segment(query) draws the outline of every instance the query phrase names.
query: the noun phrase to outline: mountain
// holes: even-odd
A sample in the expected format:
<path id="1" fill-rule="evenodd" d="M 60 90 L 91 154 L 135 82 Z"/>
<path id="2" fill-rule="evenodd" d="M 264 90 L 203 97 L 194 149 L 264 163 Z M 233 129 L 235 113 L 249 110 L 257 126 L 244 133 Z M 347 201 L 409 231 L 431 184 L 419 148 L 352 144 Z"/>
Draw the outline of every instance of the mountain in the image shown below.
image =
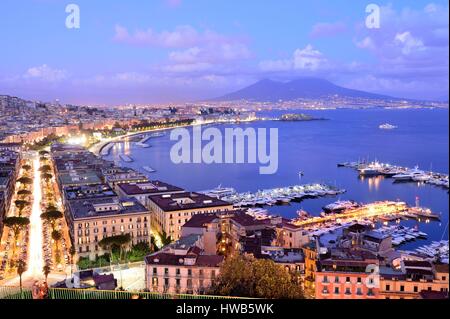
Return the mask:
<path id="1" fill-rule="evenodd" d="M 338 95 L 344 97 L 376 99 L 397 99 L 392 97 L 356 90 L 346 88 L 338 86 L 326 80 L 317 78 L 300 78 L 289 82 L 280 82 L 267 79 L 258 82 L 245 88 L 218 98 L 214 99 L 216 101 L 249 100 L 259 102 L 273 102 L 281 100 L 289 101 L 302 98 L 311 99 L 325 97 L 333 95 Z"/>

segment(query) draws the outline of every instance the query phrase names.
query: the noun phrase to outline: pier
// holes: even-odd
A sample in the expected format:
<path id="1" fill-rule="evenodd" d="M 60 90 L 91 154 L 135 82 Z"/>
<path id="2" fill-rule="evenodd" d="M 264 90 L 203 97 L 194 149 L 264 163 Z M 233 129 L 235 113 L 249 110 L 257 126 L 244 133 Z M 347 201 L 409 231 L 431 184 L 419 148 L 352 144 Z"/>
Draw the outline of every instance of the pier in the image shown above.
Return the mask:
<path id="1" fill-rule="evenodd" d="M 294 220 L 293 223 L 297 226 L 301 226 L 306 228 L 329 223 L 342 223 L 350 221 L 360 221 L 369 220 L 373 222 L 382 221 L 386 222 L 386 218 L 390 220 L 398 220 L 404 218 L 409 218 L 436 219 L 437 214 L 432 214 L 430 210 L 416 207 L 412 208 L 408 206 L 405 202 L 398 202 L 386 201 L 384 202 L 377 202 L 365 205 L 360 207 L 347 210 L 341 213 L 327 215 L 319 217 L 314 217 L 304 220 Z"/>
<path id="2" fill-rule="evenodd" d="M 236 207 L 272 206 L 278 204 L 289 204 L 291 201 L 298 202 L 308 198 L 314 198 L 328 196 L 335 196 L 344 193 L 345 190 L 322 184 L 308 184 L 306 185 L 300 185 L 264 190 L 253 193 L 248 192 L 246 193 L 242 193 L 221 197 L 222 200 L 230 202 Z"/>
<path id="3" fill-rule="evenodd" d="M 120 159 L 125 162 L 129 163 L 134 161 L 130 156 L 123 154 L 119 154 Z"/>
<path id="4" fill-rule="evenodd" d="M 339 167 L 351 168 L 357 170 L 360 176 L 365 177 L 383 176 L 388 178 L 392 178 L 395 182 L 415 182 L 433 185 L 449 189 L 449 176 L 446 174 L 420 170 L 417 166 L 413 169 L 406 167 L 398 166 L 375 161 L 370 163 L 362 162 L 348 162 L 336 164 Z"/>
<path id="5" fill-rule="evenodd" d="M 114 146 L 114 143 L 110 143 L 106 145 L 101 149 L 100 154 L 102 156 L 107 156 L 109 155 L 111 150 Z"/>

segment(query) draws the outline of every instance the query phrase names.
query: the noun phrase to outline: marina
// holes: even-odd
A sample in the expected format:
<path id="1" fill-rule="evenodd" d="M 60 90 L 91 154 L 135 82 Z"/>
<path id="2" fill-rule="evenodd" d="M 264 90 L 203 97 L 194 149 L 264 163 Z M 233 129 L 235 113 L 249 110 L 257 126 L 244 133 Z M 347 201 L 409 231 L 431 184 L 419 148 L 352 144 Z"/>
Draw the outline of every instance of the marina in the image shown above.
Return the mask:
<path id="1" fill-rule="evenodd" d="M 442 240 L 440 241 L 434 241 L 430 244 L 421 246 L 417 248 L 414 252 L 407 252 L 414 256 L 418 255 L 419 257 L 423 257 L 434 260 L 437 259 L 441 262 L 445 264 L 449 263 L 449 240 Z"/>
<path id="2" fill-rule="evenodd" d="M 345 190 L 322 184 L 308 184 L 304 185 L 298 185 L 271 189 L 261 190 L 255 193 L 248 192 L 244 193 L 236 193 L 218 197 L 221 199 L 230 202 L 236 207 L 246 207 L 282 205 L 286 205 L 292 202 L 300 202 L 305 199 L 310 198 L 315 198 L 327 196 L 335 196 L 344 193 Z"/>
<path id="3" fill-rule="evenodd" d="M 367 163 L 358 161 L 359 162 L 346 162 L 337 164 L 338 167 L 342 167 L 351 168 L 357 170 L 360 176 L 364 177 L 383 176 L 391 178 L 396 182 L 409 182 L 424 183 L 449 189 L 449 176 L 445 174 L 428 171 L 420 170 L 418 166 L 414 167 L 413 169 L 405 167 L 397 166 L 376 161 Z"/>
<path id="4" fill-rule="evenodd" d="M 374 231 L 383 235 L 387 235 L 392 237 L 392 244 L 395 246 L 399 246 L 407 242 L 420 239 L 424 240 L 428 238 L 428 234 L 420 231 L 416 228 L 411 228 L 399 225 L 393 225 L 389 226 L 383 226 L 380 228 L 374 230 Z"/>

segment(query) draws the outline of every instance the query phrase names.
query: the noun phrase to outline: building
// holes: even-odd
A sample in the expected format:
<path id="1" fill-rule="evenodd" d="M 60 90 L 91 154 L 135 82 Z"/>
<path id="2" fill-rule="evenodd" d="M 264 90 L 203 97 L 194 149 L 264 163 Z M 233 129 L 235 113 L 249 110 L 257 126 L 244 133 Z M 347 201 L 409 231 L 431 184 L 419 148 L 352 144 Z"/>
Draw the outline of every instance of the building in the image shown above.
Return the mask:
<path id="1" fill-rule="evenodd" d="M 11 151 L 19 153 L 22 151 L 22 144 L 20 143 L 0 143 L 0 152 L 3 151 Z"/>
<path id="2" fill-rule="evenodd" d="M 14 194 L 16 182 L 20 167 L 21 159 L 20 153 L 13 151 L 8 150 L 0 151 L 0 213 L 0 217 L 5 215 L 5 213 L 9 210 L 13 194 Z M 1 230 L 1 224 L 0 227 Z"/>
<path id="3" fill-rule="evenodd" d="M 192 234 L 202 235 L 206 238 L 210 238 L 217 245 L 216 249 L 221 250 L 223 254 L 244 253 L 251 254 L 258 258 L 261 257 L 263 248 L 271 246 L 283 249 L 301 248 L 309 240 L 307 235 L 298 227 L 287 222 L 287 220 L 277 217 L 262 219 L 258 219 L 248 214 L 243 210 L 230 210 L 207 214 L 197 215 L 193 216 L 182 228 L 182 236 L 186 236 Z M 212 243 L 205 246 L 208 247 L 213 247 Z"/>
<path id="4" fill-rule="evenodd" d="M 108 252 L 103 249 L 98 243 L 104 238 L 125 234 L 130 234 L 131 238 L 131 244 L 136 244 L 140 242 L 150 242 L 150 215 L 148 210 L 134 198 L 124 199 L 120 199 L 116 196 L 90 199 L 72 200 L 68 202 L 68 212 L 66 212 L 66 216 L 74 246 L 80 257 L 88 257 L 92 260 Z"/>
<path id="5" fill-rule="evenodd" d="M 151 195 L 164 195 L 168 194 L 181 193 L 185 191 L 181 188 L 159 181 L 147 181 L 149 182 L 131 183 L 124 183 L 118 184 L 116 188 L 119 196 L 124 197 L 133 197 L 137 199 L 142 205 L 148 206 L 148 197 Z"/>
<path id="6" fill-rule="evenodd" d="M 102 170 L 102 175 L 104 176 L 105 182 L 109 184 L 113 189 L 119 192 L 118 185 L 122 184 L 139 183 L 148 183 L 149 181 L 146 175 L 129 168 L 115 167 L 109 167 Z"/>
<path id="7" fill-rule="evenodd" d="M 204 294 L 213 283 L 219 274 L 220 270 L 220 266 L 224 259 L 224 256 L 204 254 L 201 248 L 201 236 L 195 235 L 190 235 L 158 252 L 148 256 L 145 258 L 146 270 L 146 286 L 148 290 L 152 292 L 176 294 Z"/>
<path id="8" fill-rule="evenodd" d="M 400 269 L 393 269 L 390 267 L 382 267 L 380 270 L 380 299 L 420 299 L 428 295 L 436 294 L 448 295 L 449 285 L 449 268 L 448 264 L 433 264 L 429 261 L 407 260 L 402 260 Z"/>
<path id="9" fill-rule="evenodd" d="M 365 251 L 349 249 L 332 249 L 329 257 L 319 261 L 317 271 L 315 274 L 315 299 L 377 299 L 379 292 L 379 286 L 376 281 L 376 276 L 369 271 L 370 267 L 379 267 L 379 261 L 375 254 Z"/>
<path id="10" fill-rule="evenodd" d="M 195 215 L 221 212 L 233 209 L 233 205 L 227 202 L 201 194 L 195 193 L 184 192 L 180 193 L 161 195 L 152 195 L 148 197 L 148 208 L 151 213 L 151 220 L 152 230 L 160 234 L 165 233 L 173 240 L 178 240 L 181 236 L 182 226 L 190 220 Z"/>

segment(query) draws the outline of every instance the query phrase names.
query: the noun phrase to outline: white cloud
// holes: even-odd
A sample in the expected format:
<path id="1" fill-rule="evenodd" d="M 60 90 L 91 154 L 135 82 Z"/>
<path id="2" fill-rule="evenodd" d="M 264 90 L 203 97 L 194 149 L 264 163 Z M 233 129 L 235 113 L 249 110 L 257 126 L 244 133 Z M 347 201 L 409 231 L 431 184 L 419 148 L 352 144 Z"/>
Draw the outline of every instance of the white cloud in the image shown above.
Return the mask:
<path id="1" fill-rule="evenodd" d="M 401 46 L 402 53 L 406 55 L 410 54 L 412 52 L 417 50 L 420 51 L 425 49 L 423 42 L 419 39 L 412 36 L 412 34 L 408 31 L 401 33 L 397 33 L 395 37 L 395 43 Z"/>
<path id="2" fill-rule="evenodd" d="M 309 43 L 304 49 L 297 49 L 294 53 L 294 59 L 293 61 L 294 69 L 299 70 L 304 70 L 302 69 L 311 70 L 316 70 L 325 65 L 327 61 L 321 52 L 313 48 Z"/>
<path id="3" fill-rule="evenodd" d="M 134 32 L 130 33 L 127 28 L 120 25 L 116 25 L 114 39 L 116 42 L 134 45 L 149 46 L 167 48 L 187 48 L 201 45 L 214 44 L 224 44 L 232 42 L 239 42 L 241 39 L 236 39 L 222 35 L 214 31 L 208 30 L 200 31 L 189 25 L 181 25 L 176 27 L 170 31 L 166 30 L 158 32 L 150 28 L 146 30 L 135 30 Z"/>
<path id="4" fill-rule="evenodd" d="M 45 64 L 42 64 L 44 65 L 29 68 L 23 76 L 26 79 L 38 79 L 49 82 L 57 82 L 66 79 L 67 75 L 65 70 L 55 69 L 52 68 Z"/>
<path id="5" fill-rule="evenodd" d="M 312 45 L 308 44 L 305 48 L 301 49 L 296 49 L 291 59 L 271 60 L 267 60 L 260 62 L 259 66 L 262 71 L 268 72 L 272 72 L 289 71 L 296 70 L 315 71 L 329 66 L 329 62 L 322 53 L 318 50 L 314 49 Z"/>

